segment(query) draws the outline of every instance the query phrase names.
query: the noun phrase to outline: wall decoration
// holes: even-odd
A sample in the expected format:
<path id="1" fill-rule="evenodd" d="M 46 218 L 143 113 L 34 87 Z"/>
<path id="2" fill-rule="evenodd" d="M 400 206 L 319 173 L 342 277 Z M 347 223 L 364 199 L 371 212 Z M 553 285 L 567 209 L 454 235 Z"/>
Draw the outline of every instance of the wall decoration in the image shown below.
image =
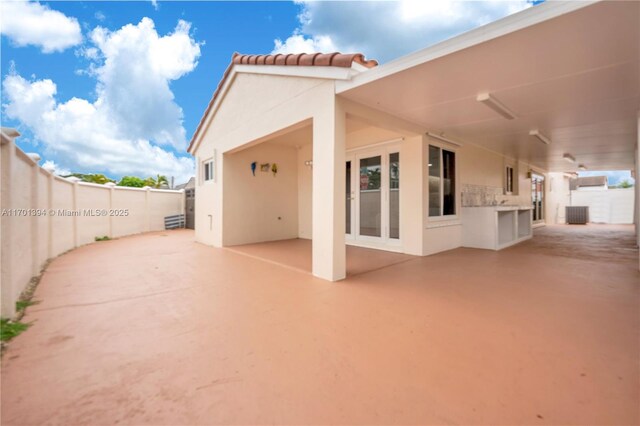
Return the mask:
<path id="1" fill-rule="evenodd" d="M 260 168 L 261 172 L 266 172 L 268 173 L 270 169 L 270 163 L 262 163 L 264 164 L 260 164 Z"/>
<path id="2" fill-rule="evenodd" d="M 255 176 L 255 172 L 257 167 L 257 162 L 255 161 L 251 163 L 251 169 L 253 176 Z"/>
<path id="3" fill-rule="evenodd" d="M 273 171 L 273 176 L 275 177 L 278 171 L 278 167 L 276 163 L 273 163 L 272 167 L 271 168 L 272 173 Z"/>

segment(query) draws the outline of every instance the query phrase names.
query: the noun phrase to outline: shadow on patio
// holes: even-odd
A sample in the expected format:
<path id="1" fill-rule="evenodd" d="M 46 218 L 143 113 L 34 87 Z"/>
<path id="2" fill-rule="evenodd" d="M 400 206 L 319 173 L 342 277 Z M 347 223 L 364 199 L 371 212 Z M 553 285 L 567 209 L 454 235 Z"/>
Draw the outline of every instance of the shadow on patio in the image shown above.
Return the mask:
<path id="1" fill-rule="evenodd" d="M 311 240 L 303 239 L 291 239 L 278 241 L 260 243 L 229 247 L 227 249 L 237 253 L 245 255 L 303 272 L 311 273 L 312 245 Z M 417 258 L 418 257 L 405 254 L 364 248 L 346 245 L 346 270 L 348 277 L 376 270 Z"/>

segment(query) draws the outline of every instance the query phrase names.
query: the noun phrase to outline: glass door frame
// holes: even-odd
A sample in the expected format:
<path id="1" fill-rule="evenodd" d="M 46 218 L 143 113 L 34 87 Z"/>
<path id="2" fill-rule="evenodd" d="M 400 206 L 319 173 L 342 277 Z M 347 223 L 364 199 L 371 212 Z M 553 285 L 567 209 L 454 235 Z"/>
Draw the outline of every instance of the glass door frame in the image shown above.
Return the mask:
<path id="1" fill-rule="evenodd" d="M 380 249 L 387 249 L 391 251 L 400 251 L 402 247 L 401 240 L 401 232 L 398 238 L 389 238 L 390 232 L 390 155 L 398 152 L 400 160 L 400 191 L 402 187 L 402 156 L 400 143 L 395 141 L 356 149 L 346 150 L 345 167 L 347 162 L 351 162 L 351 193 L 346 195 L 346 184 L 345 187 L 346 203 L 351 203 L 350 228 L 352 233 L 344 235 L 347 244 Z M 381 236 L 375 236 L 360 235 L 360 160 L 377 156 L 381 157 Z M 398 205 L 400 221 L 399 227 L 402 229 L 401 205 Z"/>
<path id="2" fill-rule="evenodd" d="M 531 174 L 532 202 L 533 209 L 532 212 L 532 224 L 535 225 L 544 224 L 546 219 L 545 211 L 546 185 L 546 179 L 543 174 L 532 171 Z M 540 185 L 541 190 L 537 192 L 537 185 Z M 540 199 L 535 195 L 539 193 L 540 195 Z M 538 218 L 533 219 L 534 214 Z"/>

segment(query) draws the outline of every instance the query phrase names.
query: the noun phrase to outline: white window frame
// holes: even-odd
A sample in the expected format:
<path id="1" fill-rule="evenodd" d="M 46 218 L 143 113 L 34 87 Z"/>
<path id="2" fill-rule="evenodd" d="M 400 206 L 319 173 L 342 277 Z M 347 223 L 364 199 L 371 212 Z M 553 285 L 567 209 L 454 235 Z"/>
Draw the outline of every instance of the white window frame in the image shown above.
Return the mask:
<path id="1" fill-rule="evenodd" d="M 504 169 L 505 170 L 504 179 L 504 195 L 514 195 L 516 191 L 515 190 L 515 180 L 517 176 L 515 171 L 515 167 L 511 164 L 507 164 Z M 511 186 L 509 189 L 509 170 L 511 170 Z"/>
<path id="2" fill-rule="evenodd" d="M 453 221 L 459 219 L 460 205 L 458 195 L 460 191 L 459 168 L 459 153 L 457 148 L 449 144 L 435 142 L 431 140 L 428 142 L 425 158 L 427 167 L 427 171 L 426 175 L 427 179 L 426 185 L 426 210 L 427 222 L 434 222 Z M 440 198 L 441 202 L 440 209 L 441 214 L 438 216 L 430 216 L 429 211 L 430 205 L 429 182 L 428 184 L 429 174 L 429 147 L 432 146 L 440 149 L 440 159 L 441 163 L 440 168 Z M 444 207 L 444 180 L 442 175 L 443 173 L 443 150 L 444 150 L 454 153 L 454 162 L 455 166 L 454 183 L 455 188 L 454 190 L 455 214 L 446 215 L 442 214 Z"/>
<path id="3" fill-rule="evenodd" d="M 216 168 L 215 153 L 214 156 L 206 159 L 202 161 L 202 180 L 204 184 L 216 181 L 216 172 L 217 172 Z M 208 177 L 207 174 L 207 165 L 210 172 Z"/>

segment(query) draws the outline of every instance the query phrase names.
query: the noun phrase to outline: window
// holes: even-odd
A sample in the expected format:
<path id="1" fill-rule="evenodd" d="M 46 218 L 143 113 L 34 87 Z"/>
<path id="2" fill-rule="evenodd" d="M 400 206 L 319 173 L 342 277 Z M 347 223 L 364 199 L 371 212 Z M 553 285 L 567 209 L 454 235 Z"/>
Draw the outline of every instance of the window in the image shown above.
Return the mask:
<path id="1" fill-rule="evenodd" d="M 455 153 L 436 146 L 429 145 L 429 170 L 428 177 L 429 181 L 428 185 L 429 195 L 429 216 L 434 217 L 456 215 L 455 178 Z"/>
<path id="2" fill-rule="evenodd" d="M 514 190 L 514 183 L 513 179 L 514 175 L 514 171 L 513 167 L 509 166 L 507 166 L 505 170 L 505 193 L 508 194 L 513 194 Z"/>
<path id="3" fill-rule="evenodd" d="M 210 159 L 203 162 L 203 173 L 204 181 L 213 181 L 214 179 L 215 174 L 214 165 L 214 160 Z"/>

